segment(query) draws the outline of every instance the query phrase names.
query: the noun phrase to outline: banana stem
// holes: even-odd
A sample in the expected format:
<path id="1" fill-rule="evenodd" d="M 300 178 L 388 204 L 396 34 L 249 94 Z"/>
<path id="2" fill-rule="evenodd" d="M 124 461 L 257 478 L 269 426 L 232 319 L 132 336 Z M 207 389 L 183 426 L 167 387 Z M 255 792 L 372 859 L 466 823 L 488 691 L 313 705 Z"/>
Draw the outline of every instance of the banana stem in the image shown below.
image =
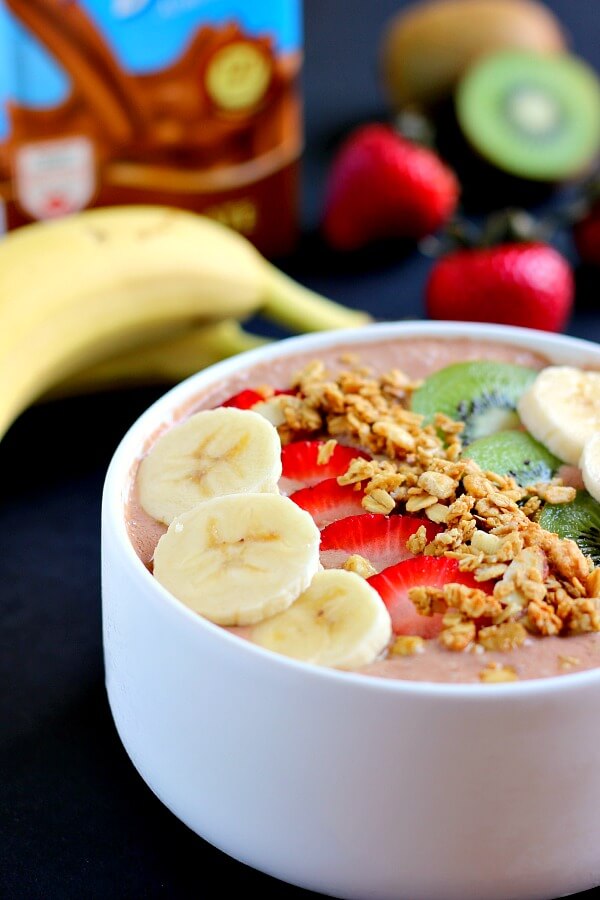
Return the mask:
<path id="1" fill-rule="evenodd" d="M 283 273 L 273 265 L 266 263 L 265 303 L 261 309 L 262 315 L 294 331 L 305 332 L 362 326 L 373 320 L 367 313 L 351 309 L 323 297 L 298 283 Z"/>
<path id="2" fill-rule="evenodd" d="M 44 399 L 54 398 L 120 387 L 156 383 L 175 383 L 218 361 L 264 344 L 266 339 L 247 332 L 234 319 L 227 319 L 215 324 L 196 327 L 190 330 L 109 358 L 76 374 L 53 389 Z"/>

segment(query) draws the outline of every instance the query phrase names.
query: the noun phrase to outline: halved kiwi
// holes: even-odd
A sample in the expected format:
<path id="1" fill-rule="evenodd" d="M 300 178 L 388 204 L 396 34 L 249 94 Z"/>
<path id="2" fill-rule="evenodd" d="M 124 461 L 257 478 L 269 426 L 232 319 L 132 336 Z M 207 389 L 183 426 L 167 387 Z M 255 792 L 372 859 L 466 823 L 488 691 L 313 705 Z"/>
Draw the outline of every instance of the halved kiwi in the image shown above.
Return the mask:
<path id="1" fill-rule="evenodd" d="M 475 60 L 491 52 L 512 49 L 528 50 L 540 53 L 565 53 L 567 41 L 559 20 L 548 7 L 534 0 L 421 0 L 417 2 L 397 4 L 402 7 L 386 22 L 381 50 L 382 75 L 393 105 L 398 111 L 408 106 L 430 106 L 449 95 L 466 68 Z"/>
<path id="2" fill-rule="evenodd" d="M 517 428 L 520 422 L 515 408 L 520 397 L 530 386 L 537 375 L 536 371 L 522 366 L 494 361 L 470 361 L 450 365 L 434 373 L 412 395 L 411 407 L 414 411 L 424 415 L 427 421 L 432 421 L 435 413 L 439 412 L 466 424 L 462 434 L 463 442 L 468 445 L 477 439 L 497 432 Z"/>
<path id="3" fill-rule="evenodd" d="M 462 456 L 473 459 L 482 469 L 491 471 L 501 475 L 510 475 L 522 486 L 550 480 L 560 467 L 562 462 L 526 432 L 515 430 L 508 430 L 478 439 L 464 449 Z"/>
<path id="4" fill-rule="evenodd" d="M 539 517 L 538 522 L 546 530 L 557 534 L 562 538 L 569 538 L 575 541 L 583 552 L 592 559 L 595 565 L 600 565 L 600 504 L 593 499 L 586 491 L 578 491 L 573 502 L 565 504 L 546 504 Z"/>
<path id="5" fill-rule="evenodd" d="M 600 150 L 600 82 L 594 70 L 577 57 L 566 55 L 549 56 L 511 51 L 491 55 L 480 61 L 467 71 L 458 88 L 456 97 L 457 117 L 465 136 L 483 157 L 504 171 L 522 178 L 544 181 L 558 181 L 577 175 L 589 166 Z"/>

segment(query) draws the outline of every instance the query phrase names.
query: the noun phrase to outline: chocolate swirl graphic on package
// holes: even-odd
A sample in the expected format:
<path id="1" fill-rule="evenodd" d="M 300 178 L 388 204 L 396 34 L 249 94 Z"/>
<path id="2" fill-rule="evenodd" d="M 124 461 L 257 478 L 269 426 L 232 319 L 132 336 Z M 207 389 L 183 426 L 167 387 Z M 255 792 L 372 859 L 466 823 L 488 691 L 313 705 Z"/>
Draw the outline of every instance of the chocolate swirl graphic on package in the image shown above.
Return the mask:
<path id="1" fill-rule="evenodd" d="M 7 179 L 2 187 L 13 225 L 44 216 L 39 196 L 28 201 L 31 191 L 23 174 L 23 150 L 44 153 L 48 143 L 66 138 L 84 141 L 94 171 L 89 196 L 81 191 L 81 205 L 140 202 L 173 204 L 212 215 L 248 234 L 264 252 L 281 252 L 290 246 L 295 229 L 296 164 L 301 151 L 301 109 L 298 84 L 301 56 L 300 51 L 276 52 L 276 34 L 248 35 L 235 20 L 217 24 L 198 21 L 179 55 L 167 68 L 141 73 L 129 72 L 111 48 L 111 38 L 77 0 L 6 0 L 11 11 L 48 51 L 70 78 L 71 90 L 65 100 L 51 107 L 29 107 L 12 99 L 8 104 L 9 136 L 0 148 L 0 175 Z"/>
<path id="2" fill-rule="evenodd" d="M 71 76 L 74 94 L 88 103 L 102 129 L 118 144 L 126 144 L 144 132 L 148 125 L 148 116 L 143 94 L 134 80 L 121 70 L 104 40 L 87 15 L 75 0 L 7 0 L 7 5 L 23 23 L 52 53 Z"/>

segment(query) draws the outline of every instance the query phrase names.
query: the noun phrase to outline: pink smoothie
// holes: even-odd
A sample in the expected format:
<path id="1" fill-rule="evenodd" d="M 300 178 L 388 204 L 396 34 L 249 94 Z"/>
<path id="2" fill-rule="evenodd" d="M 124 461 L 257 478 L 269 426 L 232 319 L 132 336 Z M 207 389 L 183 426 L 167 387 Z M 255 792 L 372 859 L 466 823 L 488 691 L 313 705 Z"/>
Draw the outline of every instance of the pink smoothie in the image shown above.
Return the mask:
<path id="1" fill-rule="evenodd" d="M 266 385 L 281 389 L 287 388 L 294 373 L 315 358 L 324 361 L 333 373 L 360 364 L 369 364 L 377 374 L 395 368 L 400 369 L 414 379 L 423 378 L 451 363 L 480 359 L 504 361 L 540 369 L 549 362 L 545 358 L 526 349 L 500 344 L 462 339 L 412 339 L 372 342 L 288 357 L 258 364 L 223 381 L 208 389 L 176 412 L 175 419 L 180 420 L 201 409 L 214 407 L 230 396 L 245 388 Z M 359 671 L 367 675 L 416 681 L 453 682 L 479 682 L 479 672 L 490 663 L 512 666 L 520 679 L 542 678 L 600 666 L 600 633 L 565 637 L 530 637 L 523 646 L 505 653 L 483 651 L 480 646 L 474 651 L 453 652 L 445 649 L 435 641 L 426 641 L 423 652 L 412 656 L 387 658 L 375 662 Z M 129 536 L 140 559 L 151 571 L 154 547 L 167 528 L 147 515 L 138 502 L 135 482 L 136 464 L 132 470 L 132 486 L 126 510 L 126 518 Z M 228 629 L 243 638 L 252 639 L 252 628 Z M 147 450 L 158 436 L 159 432 L 148 441 Z M 570 473 L 570 480 L 576 481 L 576 473 Z"/>

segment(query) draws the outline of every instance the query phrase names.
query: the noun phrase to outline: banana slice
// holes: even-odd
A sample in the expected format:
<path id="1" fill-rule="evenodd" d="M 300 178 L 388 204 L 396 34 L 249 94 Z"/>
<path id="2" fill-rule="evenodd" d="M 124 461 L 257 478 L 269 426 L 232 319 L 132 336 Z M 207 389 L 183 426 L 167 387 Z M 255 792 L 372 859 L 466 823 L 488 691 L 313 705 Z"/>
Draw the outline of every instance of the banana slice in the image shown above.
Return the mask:
<path id="1" fill-rule="evenodd" d="M 154 554 L 154 574 L 159 582 L 188 607 L 220 625 L 244 625 L 253 624 L 288 608 L 310 583 L 318 567 L 320 533 L 310 516 L 289 499 L 276 494 L 237 494 L 208 500 L 173 520 L 168 530 L 159 541 Z"/>
<path id="2" fill-rule="evenodd" d="M 600 503 L 600 432 L 599 430 L 586 441 L 580 462 L 581 471 L 584 484 L 589 494 Z"/>
<path id="3" fill-rule="evenodd" d="M 257 403 L 252 407 L 252 411 L 262 416 L 276 428 L 285 423 L 286 419 L 282 409 L 284 402 L 289 401 L 289 397 L 285 395 L 277 395 L 267 400 Z"/>
<path id="4" fill-rule="evenodd" d="M 533 436 L 563 461 L 578 466 L 586 440 L 600 429 L 600 373 L 582 370 L 566 366 L 554 366 L 542 370 L 529 390 L 523 394 L 518 404 L 518 413 L 523 423 Z"/>
<path id="5" fill-rule="evenodd" d="M 276 429 L 262 416 L 250 411 L 233 408 L 220 408 L 200 412 L 163 434 L 140 464 L 137 480 L 139 500 L 143 508 L 150 516 L 167 525 L 177 516 L 214 497 L 238 493 L 278 493 L 277 483 L 281 475 L 281 444 Z"/>
<path id="6" fill-rule="evenodd" d="M 378 593 L 361 577 L 351 572 L 333 569 L 317 573 L 308 588 L 289 609 L 255 627 L 252 632 L 252 640 L 264 647 L 290 657 L 319 665 L 342 669 L 355 669 L 374 661 L 383 651 L 391 639 L 391 618 Z"/>

